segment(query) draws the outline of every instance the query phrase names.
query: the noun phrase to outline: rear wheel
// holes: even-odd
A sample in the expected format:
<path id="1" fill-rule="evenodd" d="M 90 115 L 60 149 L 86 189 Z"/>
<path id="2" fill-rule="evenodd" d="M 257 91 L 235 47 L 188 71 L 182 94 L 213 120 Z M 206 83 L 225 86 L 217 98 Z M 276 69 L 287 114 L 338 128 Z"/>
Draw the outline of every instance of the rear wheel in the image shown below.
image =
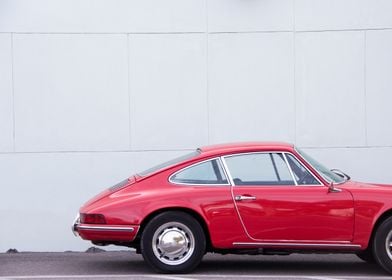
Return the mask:
<path id="1" fill-rule="evenodd" d="M 206 240 L 204 232 L 201 226 L 197 220 L 187 213 L 175 211 L 170 211 L 158 215 L 149 222 L 142 233 L 141 242 L 141 250 L 143 257 L 148 264 L 158 272 L 167 273 L 184 273 L 189 272 L 195 268 L 200 262 L 205 252 L 206 246 Z"/>
<path id="2" fill-rule="evenodd" d="M 392 217 L 387 218 L 378 228 L 375 235 L 373 246 L 373 252 L 375 259 L 379 265 L 383 268 L 388 272 L 392 274 Z"/>

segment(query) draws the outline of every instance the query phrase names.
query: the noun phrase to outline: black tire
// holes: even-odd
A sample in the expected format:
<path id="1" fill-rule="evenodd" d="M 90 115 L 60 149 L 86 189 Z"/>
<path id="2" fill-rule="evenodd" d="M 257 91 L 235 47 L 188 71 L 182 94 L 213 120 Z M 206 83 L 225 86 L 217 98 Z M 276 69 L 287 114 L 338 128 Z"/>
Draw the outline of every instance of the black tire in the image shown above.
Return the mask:
<path id="1" fill-rule="evenodd" d="M 376 261 L 384 270 L 391 274 L 392 274 L 392 221 L 392 217 L 389 217 L 378 227 L 374 237 L 373 246 L 373 254 Z"/>
<path id="2" fill-rule="evenodd" d="M 206 247 L 206 238 L 202 227 L 196 219 L 190 215 L 186 213 L 178 211 L 167 211 L 156 216 L 147 224 L 142 233 L 141 240 L 141 252 L 145 261 L 156 271 L 162 273 L 188 273 L 197 267 L 205 253 Z"/>
<path id="3" fill-rule="evenodd" d="M 359 258 L 364 261 L 372 264 L 376 262 L 374 257 L 373 252 L 370 248 L 369 248 L 365 250 L 357 253 L 356 254 L 358 257 Z"/>

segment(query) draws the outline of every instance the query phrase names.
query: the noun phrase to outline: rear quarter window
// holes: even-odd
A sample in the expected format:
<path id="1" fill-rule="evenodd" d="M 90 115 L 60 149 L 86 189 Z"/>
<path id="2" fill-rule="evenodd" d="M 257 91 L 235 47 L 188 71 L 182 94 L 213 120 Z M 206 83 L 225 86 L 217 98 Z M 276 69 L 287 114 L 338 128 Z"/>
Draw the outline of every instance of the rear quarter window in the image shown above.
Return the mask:
<path id="1" fill-rule="evenodd" d="M 228 181 L 226 175 L 224 174 L 220 160 L 214 159 L 192 165 L 181 170 L 175 173 L 170 177 L 169 181 L 176 184 L 193 185 L 227 185 Z"/>

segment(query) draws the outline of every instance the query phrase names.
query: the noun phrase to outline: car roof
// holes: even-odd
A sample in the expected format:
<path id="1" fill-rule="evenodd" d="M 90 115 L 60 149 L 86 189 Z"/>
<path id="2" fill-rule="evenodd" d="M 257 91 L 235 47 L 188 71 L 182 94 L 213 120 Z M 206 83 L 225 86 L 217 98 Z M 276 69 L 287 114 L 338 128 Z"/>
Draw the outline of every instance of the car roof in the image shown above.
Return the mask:
<path id="1" fill-rule="evenodd" d="M 295 145 L 289 143 L 281 142 L 240 142 L 236 143 L 231 143 L 215 145 L 206 146 L 199 148 L 203 156 L 210 155 L 214 155 L 234 153 L 257 151 L 269 150 L 276 151 L 291 151 Z"/>

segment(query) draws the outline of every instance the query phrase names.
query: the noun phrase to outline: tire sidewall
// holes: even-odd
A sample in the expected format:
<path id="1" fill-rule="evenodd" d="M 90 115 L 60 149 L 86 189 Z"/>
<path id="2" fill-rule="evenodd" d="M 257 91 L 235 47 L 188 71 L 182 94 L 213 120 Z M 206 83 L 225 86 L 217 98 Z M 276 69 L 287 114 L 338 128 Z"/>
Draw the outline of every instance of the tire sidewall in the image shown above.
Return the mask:
<path id="1" fill-rule="evenodd" d="M 374 257 L 377 262 L 383 269 L 392 274 L 392 260 L 389 256 L 387 252 L 386 245 L 386 239 L 389 233 L 391 232 L 392 228 L 392 217 L 390 217 L 384 221 L 377 229 L 374 240 L 373 247 L 373 253 Z"/>
<path id="2" fill-rule="evenodd" d="M 205 253 L 206 245 L 206 240 L 204 231 L 199 222 L 193 217 L 187 213 L 176 211 L 171 211 L 162 213 L 154 217 L 146 226 L 142 233 L 141 242 L 141 252 L 145 261 L 156 271 L 162 273 L 186 273 L 191 271 L 197 267 Z M 194 236 L 195 243 L 194 246 L 194 250 L 190 258 L 183 263 L 178 265 L 169 265 L 162 262 L 156 257 L 153 251 L 152 245 L 154 233 L 162 225 L 170 222 L 177 222 L 183 224 L 190 229 Z"/>

